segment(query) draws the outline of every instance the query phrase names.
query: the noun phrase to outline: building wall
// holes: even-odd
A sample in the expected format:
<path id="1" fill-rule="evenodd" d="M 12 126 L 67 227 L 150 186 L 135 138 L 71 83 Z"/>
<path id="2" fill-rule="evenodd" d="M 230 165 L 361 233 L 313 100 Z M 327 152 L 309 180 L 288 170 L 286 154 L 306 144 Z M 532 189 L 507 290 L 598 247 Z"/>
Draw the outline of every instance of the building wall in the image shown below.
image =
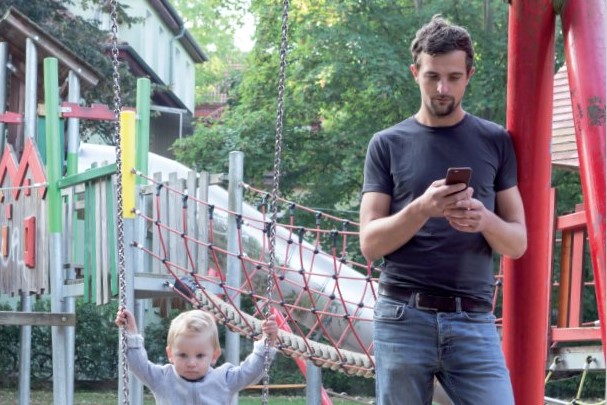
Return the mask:
<path id="1" fill-rule="evenodd" d="M 174 94 L 183 102 L 190 112 L 194 113 L 195 105 L 195 76 L 194 61 L 176 38 L 179 34 L 171 32 L 155 11 L 146 0 L 129 0 L 127 11 L 129 16 L 142 19 L 141 23 L 131 25 L 131 27 L 124 25 L 118 26 L 118 33 L 119 41 L 127 42 L 156 73 L 166 86 L 170 86 Z M 111 27 L 109 15 L 101 12 L 98 8 L 89 8 L 84 10 L 78 5 L 69 5 L 70 10 L 86 19 L 98 20 L 101 28 L 109 31 Z"/>

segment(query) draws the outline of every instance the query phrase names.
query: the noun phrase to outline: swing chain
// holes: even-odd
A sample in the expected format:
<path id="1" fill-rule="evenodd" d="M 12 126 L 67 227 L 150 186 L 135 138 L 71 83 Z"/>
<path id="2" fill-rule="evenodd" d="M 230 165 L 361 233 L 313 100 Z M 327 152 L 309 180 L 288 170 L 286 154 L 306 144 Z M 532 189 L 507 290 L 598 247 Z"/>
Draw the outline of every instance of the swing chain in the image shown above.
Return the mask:
<path id="1" fill-rule="evenodd" d="M 120 294 L 119 299 L 119 306 L 127 309 L 126 290 L 125 261 L 123 214 L 122 170 L 121 131 L 120 117 L 121 111 L 121 98 L 120 77 L 118 55 L 119 57 L 118 42 L 117 0 L 110 0 L 111 8 L 110 16 L 111 22 L 111 49 L 113 72 L 113 95 L 114 109 L 114 138 L 116 154 L 116 185 L 117 207 L 117 240 L 118 260 L 119 290 Z M 120 347 L 122 359 L 121 363 L 122 377 L 122 386 L 123 404 L 128 405 L 129 401 L 129 379 L 128 366 L 126 362 L 127 348 L 126 328 L 121 328 L 120 343 Z"/>
<path id="2" fill-rule="evenodd" d="M 275 254 L 277 210 L 277 206 L 279 187 L 282 144 L 284 100 L 284 89 L 286 64 L 288 23 L 289 0 L 283 0 L 282 24 L 280 50 L 279 52 L 280 60 L 278 87 L 278 96 L 275 141 L 275 155 L 274 160 L 273 183 L 270 205 L 271 219 L 268 236 L 269 238 L 269 263 L 266 290 L 266 296 L 269 303 L 265 306 L 266 318 L 270 313 L 271 299 L 274 288 L 275 272 L 275 263 L 276 259 Z M 266 339 L 265 345 L 264 372 L 262 398 L 262 404 L 267 405 L 269 397 L 269 380 L 270 362 L 271 364 L 269 343 Z"/>

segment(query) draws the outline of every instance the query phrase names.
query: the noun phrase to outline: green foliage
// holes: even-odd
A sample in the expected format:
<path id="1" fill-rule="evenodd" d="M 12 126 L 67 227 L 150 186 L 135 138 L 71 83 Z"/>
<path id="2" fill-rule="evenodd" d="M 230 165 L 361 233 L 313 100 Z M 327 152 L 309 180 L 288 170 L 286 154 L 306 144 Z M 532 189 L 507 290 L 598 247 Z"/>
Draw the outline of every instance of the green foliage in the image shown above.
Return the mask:
<path id="1" fill-rule="evenodd" d="M 328 1 L 309 0 L 291 3 L 288 35 L 289 43 L 284 94 L 284 119 L 280 185 L 283 196 L 313 207 L 330 210 L 336 215 L 356 220 L 366 146 L 373 133 L 399 122 L 419 109 L 419 92 L 408 69 L 411 60 L 409 45 L 417 29 L 434 14 L 441 13 L 452 21 L 466 26 L 475 40 L 477 73 L 472 80 L 465 104 L 470 112 L 501 122 L 505 120 L 505 105 L 507 38 L 507 4 L 492 2 L 492 22 L 485 25 L 483 1 L 455 2 L 427 1 L 418 12 L 408 0 L 363 2 L 352 0 Z M 236 149 L 245 152 L 245 181 L 264 189 L 263 179 L 273 170 L 276 127 L 279 57 L 277 52 L 280 43 L 282 3 L 274 0 L 254 0 L 251 9 L 257 20 L 256 40 L 241 81 L 233 91 L 230 107 L 220 123 L 210 127 L 198 124 L 194 136 L 177 142 L 173 148 L 178 159 L 191 166 L 213 172 L 226 172 L 228 152 Z"/>
<path id="2" fill-rule="evenodd" d="M 579 172 L 555 168 L 552 174 L 552 187 L 555 187 L 557 191 L 557 208 L 556 206 L 557 215 L 562 215 L 566 213 L 570 213 L 575 211 L 575 205 L 583 203 L 583 197 Z"/>
<path id="3" fill-rule="evenodd" d="M 546 384 L 545 395 L 554 398 L 563 398 L 572 399 L 576 398 L 582 379 L 582 374 L 578 372 L 573 373 L 562 373 L 558 374 Z M 605 398 L 605 371 L 599 372 L 593 371 L 588 373 L 583 383 L 581 394 L 581 398 L 584 403 L 595 403 Z"/>
<path id="4" fill-rule="evenodd" d="M 171 321 L 179 314 L 179 310 L 172 310 L 167 318 L 162 318 L 159 322 L 153 323 L 145 327 L 145 347 L 148 355 L 148 359 L 153 362 L 159 364 L 164 364 L 168 363 L 168 359 L 166 355 L 166 345 L 169 326 Z"/>
<path id="5" fill-rule="evenodd" d="M 117 309 L 117 304 L 113 303 L 105 306 L 98 306 L 78 300 L 76 311 L 75 359 L 75 377 L 77 381 L 100 380 L 112 380 L 117 378 L 118 364 L 118 346 L 117 341 L 118 331 L 113 322 Z M 52 349 L 51 326 L 33 326 L 32 333 L 31 377 L 35 382 L 51 380 L 52 375 Z M 0 361 L 0 386 L 6 386 L 13 385 L 18 377 L 20 353 L 19 349 L 20 327 L 11 325 L 0 327 L 0 343 L 3 350 L 2 361 Z M 44 299 L 36 301 L 33 307 L 33 311 L 40 312 L 50 312 L 50 302 Z M 0 310 L 14 310 L 8 305 L 0 305 Z"/>
<path id="6" fill-rule="evenodd" d="M 202 44 L 209 59 L 205 64 L 196 66 L 196 103 L 212 102 L 216 101 L 214 97 L 218 91 L 222 93 L 229 93 L 230 88 L 238 76 L 238 67 L 245 62 L 245 54 L 235 46 L 233 37 L 236 29 L 242 26 L 245 14 L 247 10 L 242 1 L 234 0 L 214 0 L 194 2 L 183 0 L 173 0 L 172 3 L 182 16 L 187 26 L 189 31 L 199 44 Z"/>
<path id="7" fill-rule="evenodd" d="M 99 306 L 78 300 L 77 307 L 76 344 L 75 343 L 76 378 L 80 380 L 105 380 L 118 378 L 118 353 L 119 347 L 117 343 L 119 332 L 114 322 L 118 307 L 117 301 L 103 306 Z"/>

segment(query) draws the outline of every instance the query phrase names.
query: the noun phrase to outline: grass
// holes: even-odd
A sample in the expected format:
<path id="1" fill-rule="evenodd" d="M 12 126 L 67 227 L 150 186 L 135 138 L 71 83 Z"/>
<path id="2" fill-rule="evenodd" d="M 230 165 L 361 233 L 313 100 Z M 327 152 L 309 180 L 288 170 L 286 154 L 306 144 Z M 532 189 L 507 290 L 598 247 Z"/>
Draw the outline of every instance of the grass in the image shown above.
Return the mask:
<path id="1" fill-rule="evenodd" d="M 74 394 L 74 405 L 117 405 L 117 391 L 113 390 L 111 391 L 76 391 Z M 53 392 L 49 390 L 32 390 L 30 393 L 30 405 L 47 405 L 53 403 Z M 270 393 L 268 405 L 280 405 L 284 404 L 297 405 L 306 405 L 306 399 L 303 397 L 274 396 Z M 18 404 L 19 395 L 17 388 L 12 389 L 0 388 L 0 404 L 5 405 L 14 405 Z M 246 395 L 241 393 L 239 400 L 239 405 L 257 405 L 262 402 L 260 395 Z M 364 402 L 339 398 L 332 399 L 334 405 L 358 405 Z M 155 405 L 154 398 L 147 392 L 144 396 L 144 405 Z M 365 403 L 369 403 L 370 399 L 367 399 Z"/>

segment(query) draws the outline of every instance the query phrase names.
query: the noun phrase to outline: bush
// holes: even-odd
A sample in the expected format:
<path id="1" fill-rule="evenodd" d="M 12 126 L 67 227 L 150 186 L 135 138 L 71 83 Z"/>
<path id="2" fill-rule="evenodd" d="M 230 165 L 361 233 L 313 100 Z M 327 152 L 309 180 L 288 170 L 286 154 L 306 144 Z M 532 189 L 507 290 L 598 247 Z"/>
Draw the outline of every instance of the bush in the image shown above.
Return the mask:
<path id="1" fill-rule="evenodd" d="M 113 322 L 118 305 L 114 303 L 103 306 L 98 306 L 78 300 L 76 313 L 75 360 L 75 381 L 100 380 L 113 380 L 117 378 L 118 362 L 118 331 Z M 20 338 L 20 327 L 12 325 L 0 327 L 0 346 L 4 350 L 0 360 L 0 386 L 10 386 L 15 384 L 19 376 Z M 52 342 L 50 326 L 32 326 L 31 378 L 35 382 L 51 380 L 52 375 Z M 50 312 L 50 301 L 43 299 L 36 302 L 33 306 L 33 311 L 40 312 Z M 0 310 L 7 311 L 14 310 L 9 304 L 0 304 Z"/>

